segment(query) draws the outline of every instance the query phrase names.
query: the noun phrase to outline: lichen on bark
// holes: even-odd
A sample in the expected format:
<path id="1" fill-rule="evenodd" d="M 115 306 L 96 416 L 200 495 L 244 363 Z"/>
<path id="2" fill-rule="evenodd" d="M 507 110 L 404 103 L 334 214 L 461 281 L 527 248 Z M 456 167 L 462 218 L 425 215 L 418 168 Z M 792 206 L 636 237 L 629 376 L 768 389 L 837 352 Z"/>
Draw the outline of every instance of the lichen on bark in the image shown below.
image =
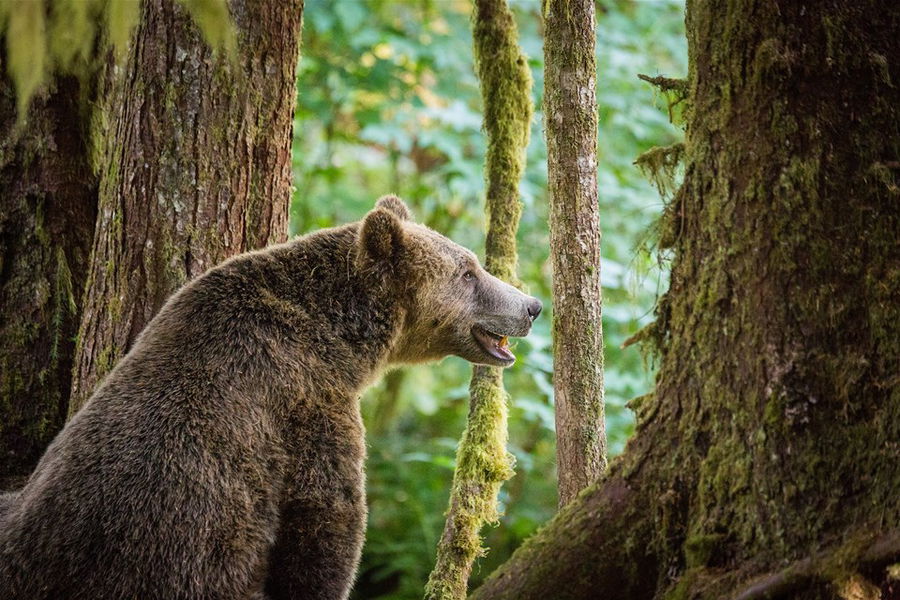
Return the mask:
<path id="1" fill-rule="evenodd" d="M 521 212 L 518 185 L 523 172 L 532 112 L 530 70 L 517 42 L 517 30 L 513 15 L 504 0 L 476 0 L 473 21 L 475 58 L 484 107 L 484 127 L 487 137 L 487 150 L 485 170 L 488 224 L 485 259 L 486 270 L 500 278 L 515 284 L 517 259 L 516 232 Z M 459 445 L 446 524 L 437 549 L 436 563 L 425 589 L 426 600 L 460 600 L 466 597 L 467 584 L 473 561 L 482 552 L 479 531 L 486 524 L 497 520 L 497 497 L 501 484 L 512 475 L 512 456 L 506 451 L 507 431 L 507 395 L 502 384 L 502 369 L 495 367 L 475 366 L 470 386 L 470 407 L 466 428 Z"/>

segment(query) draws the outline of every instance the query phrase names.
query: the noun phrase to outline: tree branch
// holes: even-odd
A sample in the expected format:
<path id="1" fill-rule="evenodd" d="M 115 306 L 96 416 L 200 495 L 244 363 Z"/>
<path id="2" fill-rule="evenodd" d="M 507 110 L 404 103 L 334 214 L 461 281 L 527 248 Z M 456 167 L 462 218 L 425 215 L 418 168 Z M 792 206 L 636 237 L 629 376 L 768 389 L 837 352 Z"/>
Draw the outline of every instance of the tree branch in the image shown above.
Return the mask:
<path id="1" fill-rule="evenodd" d="M 685 79 L 671 78 L 660 76 L 653 77 L 643 74 L 637 74 L 638 78 L 651 84 L 657 87 L 663 92 L 672 91 L 676 92 L 682 97 L 686 97 L 688 93 L 688 81 Z"/>

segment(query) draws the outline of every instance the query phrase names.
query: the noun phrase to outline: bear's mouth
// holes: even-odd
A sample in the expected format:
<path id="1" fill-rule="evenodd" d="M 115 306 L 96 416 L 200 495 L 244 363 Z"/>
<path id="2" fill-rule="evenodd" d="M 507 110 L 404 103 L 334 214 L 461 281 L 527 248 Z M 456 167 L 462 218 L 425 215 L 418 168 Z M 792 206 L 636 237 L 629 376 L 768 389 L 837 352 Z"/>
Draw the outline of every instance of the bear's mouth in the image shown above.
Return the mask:
<path id="1" fill-rule="evenodd" d="M 504 364 L 512 364 L 515 360 L 515 356 L 510 350 L 508 344 L 508 336 L 497 334 L 476 325 L 472 328 L 473 336 L 484 351 L 492 357 Z"/>

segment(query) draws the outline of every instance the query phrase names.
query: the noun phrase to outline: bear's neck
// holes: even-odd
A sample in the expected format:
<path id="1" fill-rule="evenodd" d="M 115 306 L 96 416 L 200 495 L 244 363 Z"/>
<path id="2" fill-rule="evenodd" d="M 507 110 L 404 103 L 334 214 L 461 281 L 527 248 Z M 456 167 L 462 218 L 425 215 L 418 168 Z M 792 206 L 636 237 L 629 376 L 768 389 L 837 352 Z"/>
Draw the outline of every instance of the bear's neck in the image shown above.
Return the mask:
<path id="1" fill-rule="evenodd" d="M 385 368 L 403 325 L 404 314 L 400 300 L 376 280 L 361 273 L 356 267 L 356 232 L 351 226 L 324 231 L 286 246 L 285 263 L 289 271 L 285 287 L 279 295 L 287 291 L 290 302 L 302 316 L 295 324 L 295 338 L 300 346 L 294 350 L 312 356 L 319 367 L 313 375 L 334 382 L 346 383 L 347 391 L 357 393 L 376 379 Z"/>

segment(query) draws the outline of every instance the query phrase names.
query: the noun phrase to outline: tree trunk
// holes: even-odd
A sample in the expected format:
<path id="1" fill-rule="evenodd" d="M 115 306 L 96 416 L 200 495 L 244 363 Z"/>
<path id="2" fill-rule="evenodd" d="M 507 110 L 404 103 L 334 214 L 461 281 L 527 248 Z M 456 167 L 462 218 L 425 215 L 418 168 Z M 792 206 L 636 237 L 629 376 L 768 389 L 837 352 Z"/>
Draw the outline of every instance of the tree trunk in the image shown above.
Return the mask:
<path id="1" fill-rule="evenodd" d="M 83 315 L 80 326 L 69 412 L 73 414 L 87 400 L 96 384 L 128 350 L 138 334 L 172 292 L 193 277 L 231 255 L 286 239 L 290 193 L 290 143 L 303 1 L 234 0 L 230 5 L 239 40 L 234 58 L 213 54 L 184 10 L 170 0 L 146 0 L 125 67 L 115 79 L 103 111 L 108 128 L 99 142 L 102 154 L 99 213 Z"/>
<path id="2" fill-rule="evenodd" d="M 597 113 L 595 86 L 595 0 L 547 0 L 544 5 L 545 105 L 550 207 L 550 240 L 553 274 L 554 397 L 555 401 L 559 504 L 564 506 L 584 488 L 598 479 L 606 468 L 606 440 L 603 397 L 603 341 L 601 321 L 600 240 L 596 169 Z"/>
<path id="3" fill-rule="evenodd" d="M 484 107 L 484 127 L 488 138 L 485 169 L 488 228 L 486 240 L 485 267 L 493 276 L 516 284 L 517 253 L 516 236 L 522 208 L 518 188 L 523 172 L 532 116 L 531 77 L 527 62 L 518 45 L 518 33 L 514 17 L 505 0 L 476 0 L 473 18 L 474 54 Z M 473 561 L 482 550 L 479 532 L 485 524 L 497 520 L 497 498 L 501 484 L 512 475 L 511 459 L 507 449 L 507 394 L 504 388 L 501 367 L 474 366 L 470 387 L 470 407 L 465 431 L 460 442 L 446 523 L 437 550 L 436 563 L 425 588 L 425 600 L 464 600 Z"/>
<path id="4" fill-rule="evenodd" d="M 0 308 L 0 490 L 14 486 L 33 469 L 39 456 L 64 423 L 76 333 L 96 211 L 96 181 L 88 164 L 87 139 L 79 103 L 84 85 L 69 77 L 58 80 L 47 94 L 35 99 L 21 128 L 16 126 L 16 100 L 12 85 L 4 74 L 0 83 Z M 0 73 L 6 73 L 4 53 L 0 50 Z"/>
<path id="5" fill-rule="evenodd" d="M 885 562 L 900 559 L 900 546 L 890 546 L 900 519 L 900 242 L 900 4 L 884 2 L 831 3 L 820 11 L 808 4 L 757 0 L 688 1 L 687 24 L 690 61 L 685 180 L 667 213 L 675 257 L 669 290 L 660 302 L 656 324 L 647 336 L 658 344 L 660 367 L 655 394 L 636 407 L 639 432 L 603 480 L 574 501 L 475 592 L 477 599 L 689 597 L 831 597 L 848 578 L 858 582 L 857 572 L 883 581 Z"/>

